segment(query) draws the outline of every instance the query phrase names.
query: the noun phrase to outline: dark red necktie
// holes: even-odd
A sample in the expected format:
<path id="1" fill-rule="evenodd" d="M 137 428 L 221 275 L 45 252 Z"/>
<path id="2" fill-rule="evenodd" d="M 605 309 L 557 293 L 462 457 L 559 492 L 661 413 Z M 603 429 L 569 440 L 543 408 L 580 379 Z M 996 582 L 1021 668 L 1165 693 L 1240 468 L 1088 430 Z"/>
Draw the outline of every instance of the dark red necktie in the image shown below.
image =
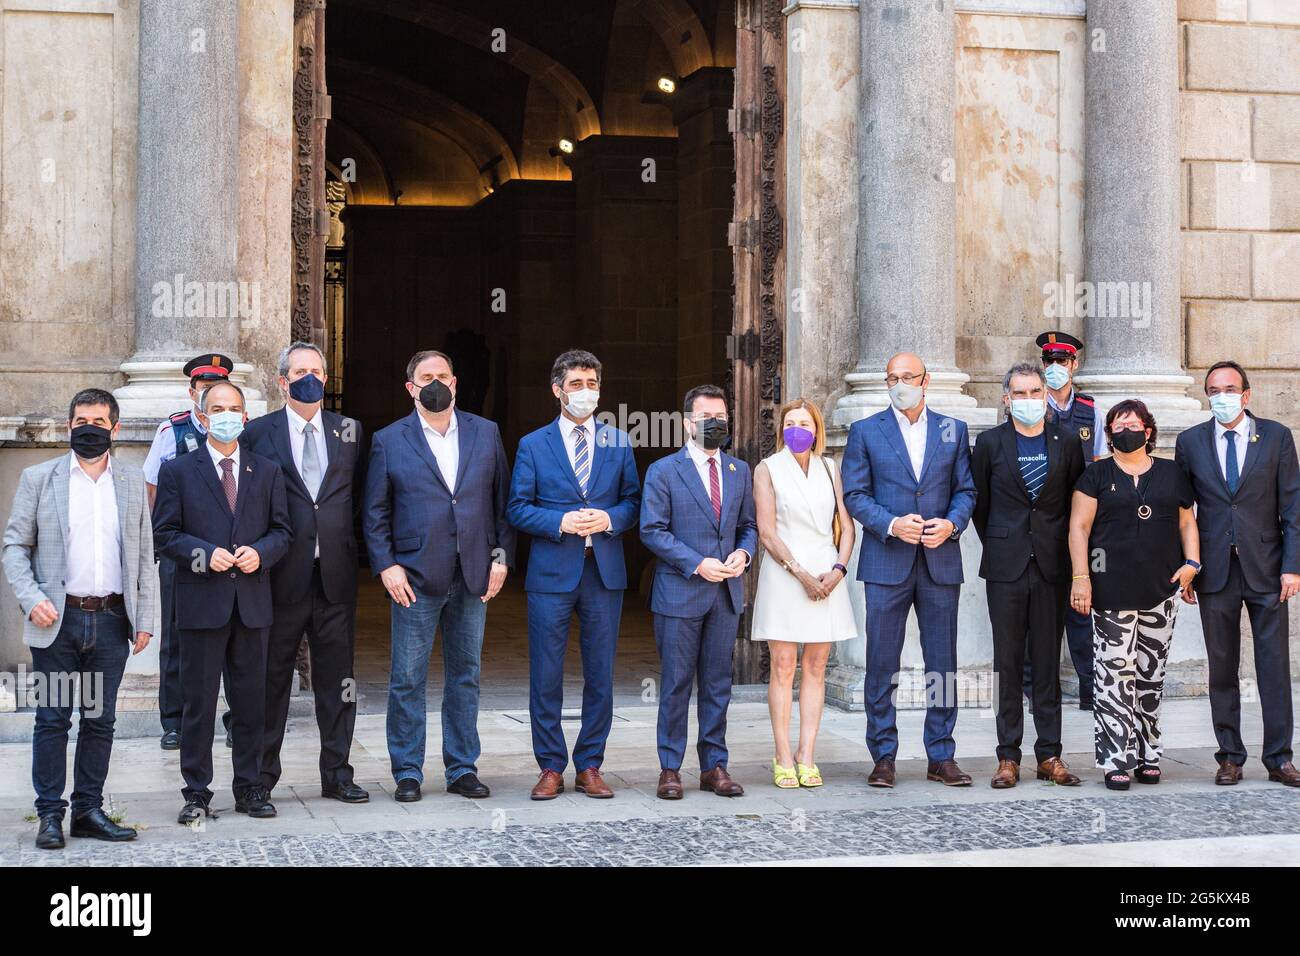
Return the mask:
<path id="1" fill-rule="evenodd" d="M 220 463 L 222 469 L 221 484 L 225 493 L 229 508 L 233 515 L 237 498 L 237 486 L 232 471 L 234 463 L 232 458 L 223 458 Z"/>
<path id="2" fill-rule="evenodd" d="M 720 521 L 721 517 L 721 502 L 719 478 L 717 467 L 716 457 L 709 457 L 710 498 L 716 518 Z"/>

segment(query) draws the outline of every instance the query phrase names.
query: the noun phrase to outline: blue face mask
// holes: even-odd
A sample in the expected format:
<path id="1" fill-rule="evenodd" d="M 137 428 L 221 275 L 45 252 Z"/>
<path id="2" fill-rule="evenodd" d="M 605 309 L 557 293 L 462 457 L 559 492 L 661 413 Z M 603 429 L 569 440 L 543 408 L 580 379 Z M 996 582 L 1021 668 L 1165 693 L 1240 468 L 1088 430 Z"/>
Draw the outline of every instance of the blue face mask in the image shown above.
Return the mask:
<path id="1" fill-rule="evenodd" d="M 244 429 L 243 412 L 224 411 L 215 413 L 209 416 L 208 432 L 221 442 L 226 443 L 237 440 Z"/>
<path id="2" fill-rule="evenodd" d="M 1240 415 L 1242 408 L 1241 394 L 1232 393 L 1219 393 L 1210 397 L 1209 402 L 1212 413 L 1219 422 L 1226 425 L 1232 422 Z"/>
<path id="3" fill-rule="evenodd" d="M 1043 420 L 1046 408 L 1045 401 L 1040 399 L 1012 399 L 1010 405 L 1011 416 L 1018 422 L 1026 426 L 1035 426 Z"/>
<path id="4" fill-rule="evenodd" d="M 290 383 L 288 387 L 289 396 L 295 400 L 307 404 L 313 404 L 322 400 L 324 396 L 324 383 L 313 374 L 306 374 Z"/>
<path id="5" fill-rule="evenodd" d="M 1050 389 L 1061 389 L 1070 382 L 1070 373 L 1064 366 L 1058 363 L 1052 363 L 1045 368 L 1045 380 Z"/>

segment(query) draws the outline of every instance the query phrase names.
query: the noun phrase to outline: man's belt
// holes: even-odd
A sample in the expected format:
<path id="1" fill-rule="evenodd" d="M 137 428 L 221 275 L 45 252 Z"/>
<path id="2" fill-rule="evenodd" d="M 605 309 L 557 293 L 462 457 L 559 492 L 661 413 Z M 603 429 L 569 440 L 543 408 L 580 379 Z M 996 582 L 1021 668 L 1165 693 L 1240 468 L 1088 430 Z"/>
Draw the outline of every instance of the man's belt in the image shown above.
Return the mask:
<path id="1" fill-rule="evenodd" d="M 112 594 L 100 597 L 82 597 L 71 595 L 66 595 L 65 607 L 92 612 L 118 607 L 124 605 L 124 597 L 120 594 Z"/>

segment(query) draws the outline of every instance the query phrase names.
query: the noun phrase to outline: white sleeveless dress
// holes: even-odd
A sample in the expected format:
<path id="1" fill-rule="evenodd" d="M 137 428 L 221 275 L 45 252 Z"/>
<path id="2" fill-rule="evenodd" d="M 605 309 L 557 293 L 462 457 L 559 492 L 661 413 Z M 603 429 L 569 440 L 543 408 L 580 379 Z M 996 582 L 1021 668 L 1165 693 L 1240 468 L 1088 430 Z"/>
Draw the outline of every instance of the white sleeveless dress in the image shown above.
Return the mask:
<path id="1" fill-rule="evenodd" d="M 831 570 L 838 559 L 832 523 L 836 505 L 835 491 L 825 465 L 834 471 L 837 466 L 833 459 L 811 456 L 807 475 L 787 447 L 765 459 L 775 494 L 777 534 L 803 568 L 815 576 Z M 753 640 L 779 640 L 806 644 L 846 640 L 858 636 L 849 593 L 850 581 L 841 581 L 825 600 L 811 601 L 799 581 L 767 553 L 760 564 L 751 636 Z"/>

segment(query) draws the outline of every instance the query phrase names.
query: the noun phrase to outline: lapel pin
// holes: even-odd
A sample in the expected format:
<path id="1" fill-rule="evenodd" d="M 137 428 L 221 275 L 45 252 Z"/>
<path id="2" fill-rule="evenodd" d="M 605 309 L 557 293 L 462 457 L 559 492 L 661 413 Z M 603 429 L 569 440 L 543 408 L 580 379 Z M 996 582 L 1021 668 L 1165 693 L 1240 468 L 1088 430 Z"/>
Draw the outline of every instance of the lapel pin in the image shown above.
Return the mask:
<path id="1" fill-rule="evenodd" d="M 246 472 L 248 473 L 252 473 L 253 469 L 252 469 L 251 465 L 246 465 Z"/>
<path id="2" fill-rule="evenodd" d="M 728 466 L 728 470 L 732 472 L 736 472 L 735 464 L 733 463 L 729 463 Z"/>
<path id="3" fill-rule="evenodd" d="M 333 433 L 336 438 L 341 436 L 337 429 L 333 429 Z"/>
<path id="4" fill-rule="evenodd" d="M 1253 434 L 1250 439 L 1252 443 L 1258 442 L 1259 438 L 1258 434 Z"/>

